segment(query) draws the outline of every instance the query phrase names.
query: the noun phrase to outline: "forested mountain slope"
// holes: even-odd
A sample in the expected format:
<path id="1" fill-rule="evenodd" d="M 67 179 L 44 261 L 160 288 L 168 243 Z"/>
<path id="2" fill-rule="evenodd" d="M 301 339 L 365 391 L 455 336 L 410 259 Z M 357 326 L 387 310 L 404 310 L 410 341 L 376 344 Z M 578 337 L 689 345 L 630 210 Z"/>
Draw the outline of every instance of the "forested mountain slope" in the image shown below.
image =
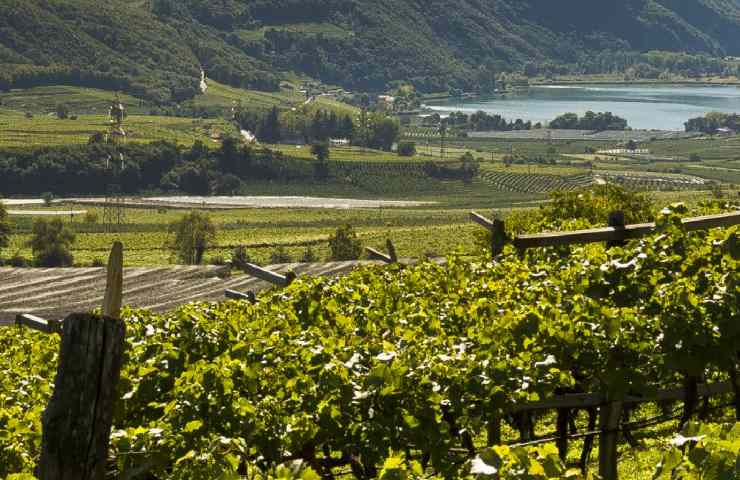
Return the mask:
<path id="1" fill-rule="evenodd" d="M 120 89 L 163 103 L 190 97 L 196 93 L 201 65 L 211 78 L 233 85 L 261 89 L 276 89 L 285 72 L 292 71 L 333 83 L 361 89 L 382 89 L 393 80 L 409 80 L 427 92 L 451 87 L 472 88 L 486 75 L 479 70 L 485 64 L 489 71 L 519 70 L 525 65 L 554 65 L 574 71 L 617 70 L 635 61 L 634 53 L 656 50 L 723 55 L 740 55 L 740 0 L 423 0 L 149 0 L 100 2 L 92 0 L 0 0 L 0 87 L 64 83 Z"/>

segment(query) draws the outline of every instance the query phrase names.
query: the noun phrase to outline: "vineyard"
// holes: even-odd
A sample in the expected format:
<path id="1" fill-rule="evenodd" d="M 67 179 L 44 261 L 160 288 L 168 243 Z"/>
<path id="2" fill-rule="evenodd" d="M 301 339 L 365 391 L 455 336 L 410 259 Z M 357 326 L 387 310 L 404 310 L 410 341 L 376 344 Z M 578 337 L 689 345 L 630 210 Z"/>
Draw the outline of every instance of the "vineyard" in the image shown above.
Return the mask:
<path id="1" fill-rule="evenodd" d="M 482 167 L 480 176 L 483 181 L 503 191 L 539 193 L 549 193 L 557 191 L 571 191 L 590 186 L 607 183 L 617 184 L 629 190 L 648 191 L 694 190 L 707 188 L 708 182 L 700 178 L 688 175 L 668 174 L 659 174 L 644 172 L 621 172 L 597 170 L 584 173 L 569 175 L 561 175 L 545 173 L 525 173 L 510 171 L 505 169 Z"/>
<path id="2" fill-rule="evenodd" d="M 182 479 L 191 478 L 338 478 L 348 476 L 361 479 L 462 478 L 546 479 L 577 478 L 593 464 L 593 437 L 615 439 L 619 431 L 629 443 L 649 441 L 657 434 L 647 426 L 679 421 L 688 425 L 674 445 L 692 444 L 693 449 L 670 449 L 671 429 L 658 431 L 662 439 L 643 453 L 649 459 L 636 465 L 619 462 L 624 478 L 735 478 L 740 428 L 685 423 L 697 414 L 707 421 L 732 421 L 739 415 L 737 370 L 740 339 L 740 229 L 736 227 L 687 232 L 678 215 L 681 205 L 665 209 L 648 237 L 605 248 L 603 244 L 518 251 L 508 246 L 496 258 L 450 259 L 445 263 L 361 267 L 342 277 L 301 277 L 284 289 L 263 292 L 255 302 L 193 303 L 163 314 L 134 309 L 123 312 L 127 330 L 125 357 L 113 420 L 109 472 L 122 478 Z M 59 343 L 56 337 L 8 328 L 0 330 L 1 357 L 15 368 L 0 370 L 0 475 L 32 471 L 39 454 L 41 413 L 50 396 Z M 537 403 L 557 409 L 557 416 L 526 413 Z M 556 445 L 537 445 L 556 424 Z M 597 408 L 611 423 L 595 425 Z M 623 459 L 633 456 L 626 444 L 618 448 Z M 598 457 L 609 444 L 600 439 Z M 680 395 L 662 393 L 679 387 Z"/>

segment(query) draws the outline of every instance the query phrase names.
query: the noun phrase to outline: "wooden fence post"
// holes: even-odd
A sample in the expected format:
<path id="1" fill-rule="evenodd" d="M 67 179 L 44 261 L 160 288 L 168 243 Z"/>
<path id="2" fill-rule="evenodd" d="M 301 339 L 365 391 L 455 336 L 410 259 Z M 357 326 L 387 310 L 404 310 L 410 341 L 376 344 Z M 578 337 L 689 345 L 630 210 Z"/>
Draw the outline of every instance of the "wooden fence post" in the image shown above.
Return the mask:
<path id="1" fill-rule="evenodd" d="M 109 442 L 116 396 L 116 390 L 123 361 L 123 353 L 125 338 L 125 323 L 119 319 L 122 299 L 122 244 L 115 242 L 109 259 L 108 280 L 102 309 L 106 316 L 87 314 L 73 314 L 64 319 L 58 365 L 54 392 L 42 417 L 42 437 L 41 456 L 37 470 L 40 480 L 105 480 Z"/>
<path id="2" fill-rule="evenodd" d="M 617 229 L 624 229 L 626 224 L 624 212 L 620 211 L 614 211 L 609 214 L 608 219 L 608 225 Z M 615 247 L 620 247 L 625 245 L 627 243 L 623 240 L 615 240 L 607 242 L 607 249 Z"/>
<path id="3" fill-rule="evenodd" d="M 620 418 L 621 420 L 623 406 L 621 401 L 615 401 L 611 400 L 600 408 L 600 428 L 601 432 L 599 446 L 599 474 L 603 480 L 618 480 L 618 475 L 617 466 L 618 462 L 617 449 L 618 445 Z"/>
<path id="4" fill-rule="evenodd" d="M 493 219 L 493 225 L 491 229 L 491 246 L 492 256 L 495 257 L 499 255 L 503 252 L 503 249 L 507 242 L 507 239 L 505 227 L 505 223 L 503 220 Z"/>
<path id="5" fill-rule="evenodd" d="M 386 243 L 386 247 L 388 252 L 388 255 L 392 261 L 392 263 L 398 263 L 398 258 L 397 253 L 395 247 L 393 243 L 390 239 L 387 239 Z"/>
<path id="6" fill-rule="evenodd" d="M 102 309 L 103 316 L 116 319 L 120 319 L 120 312 L 122 304 L 123 266 L 123 247 L 122 243 L 117 241 L 113 245 L 109 258 L 107 269 L 107 278 L 106 289 Z"/>

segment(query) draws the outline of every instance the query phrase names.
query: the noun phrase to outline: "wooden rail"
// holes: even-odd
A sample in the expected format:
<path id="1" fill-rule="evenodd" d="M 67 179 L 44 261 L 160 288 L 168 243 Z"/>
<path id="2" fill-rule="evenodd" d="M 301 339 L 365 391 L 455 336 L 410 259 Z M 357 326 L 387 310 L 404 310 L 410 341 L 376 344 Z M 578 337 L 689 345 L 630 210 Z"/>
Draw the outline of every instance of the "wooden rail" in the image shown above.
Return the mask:
<path id="1" fill-rule="evenodd" d="M 607 402 L 606 395 L 599 393 L 582 393 L 580 394 L 567 394 L 535 402 L 530 402 L 512 407 L 509 411 L 513 413 L 538 411 L 563 408 L 572 409 L 583 409 L 604 406 Z M 624 405 L 633 405 L 666 401 L 683 401 L 686 396 L 685 389 L 681 388 L 661 390 L 651 395 L 643 396 L 628 395 L 621 400 Z M 698 386 L 698 397 L 708 397 L 733 393 L 733 387 L 731 382 L 703 384 Z"/>
<path id="2" fill-rule="evenodd" d="M 520 235 L 514 238 L 512 242 L 516 248 L 523 250 L 531 248 L 605 242 L 618 242 L 626 240 L 640 238 L 654 232 L 656 228 L 656 223 L 646 223 L 612 227 L 608 227 L 566 232 L 550 232 L 535 234 Z M 729 213 L 682 219 L 683 227 L 689 231 L 702 230 L 720 227 L 726 227 L 740 224 L 740 211 Z M 475 212 L 471 212 L 471 219 L 488 230 L 493 231 L 495 222 Z"/>
<path id="3" fill-rule="evenodd" d="M 17 314 L 15 321 L 16 325 L 23 326 L 47 334 L 57 333 L 62 334 L 62 322 L 55 320 L 49 320 L 30 314 Z"/>
<path id="4" fill-rule="evenodd" d="M 371 260 L 376 260 L 381 261 L 387 264 L 393 264 L 394 262 L 390 256 L 370 247 L 366 247 L 366 249 L 368 256 Z"/>
<path id="5" fill-rule="evenodd" d="M 247 301 L 251 303 L 256 303 L 256 296 L 254 292 L 249 292 L 245 293 L 230 289 L 224 291 L 224 295 L 227 299 L 236 300 L 240 300 Z"/>
<path id="6" fill-rule="evenodd" d="M 296 277 L 294 273 L 290 272 L 286 275 L 282 275 L 265 269 L 253 264 L 247 263 L 244 267 L 244 271 L 248 274 L 256 278 L 281 287 L 288 287 Z"/>

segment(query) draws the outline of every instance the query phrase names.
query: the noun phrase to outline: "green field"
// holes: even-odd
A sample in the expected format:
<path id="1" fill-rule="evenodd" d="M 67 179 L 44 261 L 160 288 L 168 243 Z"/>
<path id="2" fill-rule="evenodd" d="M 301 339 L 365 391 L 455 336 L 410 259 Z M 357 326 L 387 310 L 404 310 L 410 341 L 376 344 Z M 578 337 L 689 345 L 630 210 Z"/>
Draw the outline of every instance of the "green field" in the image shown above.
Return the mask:
<path id="1" fill-rule="evenodd" d="M 98 132 L 108 132 L 110 123 L 107 115 L 81 115 L 76 119 L 59 119 L 51 115 L 35 115 L 30 119 L 20 112 L 8 110 L 0 110 L 0 148 L 21 148 L 83 144 L 87 143 L 92 135 Z M 210 145 L 216 145 L 223 135 L 236 135 L 235 127 L 222 120 L 206 120 L 163 116 L 129 115 L 124 126 L 127 133 L 127 142 L 135 142 L 146 143 L 160 140 L 164 140 L 184 145 L 190 145 L 199 140 Z"/>

